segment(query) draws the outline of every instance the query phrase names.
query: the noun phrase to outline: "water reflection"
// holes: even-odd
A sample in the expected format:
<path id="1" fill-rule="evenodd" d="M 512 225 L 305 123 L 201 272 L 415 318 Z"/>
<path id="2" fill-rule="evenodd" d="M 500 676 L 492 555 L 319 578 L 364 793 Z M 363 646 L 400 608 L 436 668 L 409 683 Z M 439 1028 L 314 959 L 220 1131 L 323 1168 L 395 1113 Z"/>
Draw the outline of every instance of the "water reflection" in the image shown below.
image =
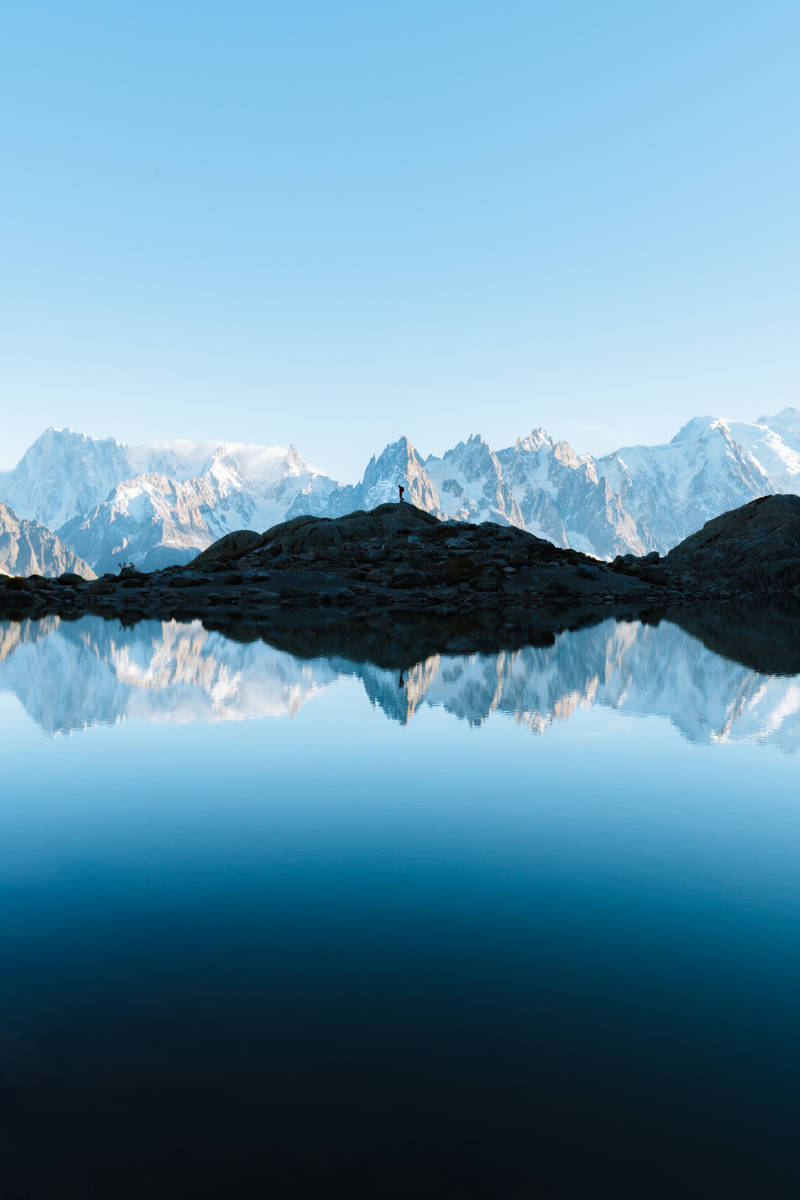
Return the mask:
<path id="1" fill-rule="evenodd" d="M 94 616 L 68 623 L 54 616 L 43 620 L 0 624 L 0 689 L 14 694 L 34 721 L 48 734 L 66 733 L 132 718 L 154 722 L 186 723 L 293 717 L 318 695 L 348 679 L 359 681 L 368 700 L 392 720 L 406 725 L 423 705 L 440 708 L 475 727 L 500 712 L 537 734 L 595 704 L 633 715 L 666 717 L 690 743 L 710 743 L 747 739 L 770 742 L 792 753 L 800 743 L 800 675 L 770 675 L 723 655 L 670 621 L 654 625 L 610 619 L 580 630 L 558 634 L 551 645 L 504 650 L 491 654 L 432 654 L 405 668 L 388 668 L 333 655 L 306 660 L 261 641 L 239 643 L 195 623 L 144 621 L 132 628 Z"/>

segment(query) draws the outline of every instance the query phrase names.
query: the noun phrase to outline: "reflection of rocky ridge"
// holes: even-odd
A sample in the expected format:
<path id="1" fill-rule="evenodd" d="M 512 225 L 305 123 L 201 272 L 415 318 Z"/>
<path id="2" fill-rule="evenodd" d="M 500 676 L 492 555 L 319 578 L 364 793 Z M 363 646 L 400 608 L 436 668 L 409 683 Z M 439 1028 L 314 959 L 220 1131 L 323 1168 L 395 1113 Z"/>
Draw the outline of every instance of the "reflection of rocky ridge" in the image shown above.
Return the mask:
<path id="1" fill-rule="evenodd" d="M 423 705 L 438 707 L 475 726 L 495 712 L 509 714 L 536 733 L 598 703 L 632 715 L 665 717 L 691 742 L 705 743 L 756 737 L 792 752 L 800 745 L 800 677 L 770 677 L 713 652 L 672 623 L 653 626 L 610 620 L 578 631 L 559 634 L 552 645 L 486 654 L 432 655 L 403 673 L 335 657 L 304 660 L 262 642 L 238 643 L 204 629 L 200 623 L 143 622 L 131 629 L 92 616 L 71 623 L 58 620 L 0 625 L 0 689 L 14 692 L 31 717 L 48 733 L 65 732 L 133 717 L 156 722 L 192 722 L 292 716 L 309 700 L 341 678 L 358 679 L 371 703 L 404 725 Z"/>

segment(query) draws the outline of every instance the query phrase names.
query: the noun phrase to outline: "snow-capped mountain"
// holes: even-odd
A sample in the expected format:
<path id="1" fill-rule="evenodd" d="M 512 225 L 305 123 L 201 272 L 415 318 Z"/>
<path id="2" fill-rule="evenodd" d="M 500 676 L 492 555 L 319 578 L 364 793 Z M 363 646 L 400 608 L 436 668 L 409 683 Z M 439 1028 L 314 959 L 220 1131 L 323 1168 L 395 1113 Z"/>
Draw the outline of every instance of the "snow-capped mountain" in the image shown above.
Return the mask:
<path id="1" fill-rule="evenodd" d="M 23 519 L 49 526 L 63 543 L 100 573 L 131 560 L 146 570 L 189 559 L 217 538 L 237 528 L 264 528 L 303 513 L 332 517 L 397 499 L 399 483 L 405 487 L 405 500 L 444 518 L 513 524 L 554 542 L 605 558 L 628 552 L 666 551 L 718 514 L 770 492 L 800 492 L 800 411 L 791 408 L 751 423 L 704 417 L 692 419 L 665 445 L 626 447 L 596 460 L 538 429 L 497 451 L 476 435 L 437 456 L 424 456 L 403 436 L 371 459 L 359 484 L 341 484 L 308 464 L 296 449 L 207 442 L 154 443 L 133 447 L 64 430 L 49 429 L 31 446 L 15 469 L 0 475 L 0 497 Z"/>
<path id="2" fill-rule="evenodd" d="M 87 578 L 95 578 L 91 568 L 47 528 L 37 522 L 20 519 L 12 509 L 0 502 L 0 573 L 7 575 L 40 575 L 54 577 L 66 572 L 80 574 Z"/>
<path id="3" fill-rule="evenodd" d="M 489 520 L 516 525 L 558 544 L 604 558 L 627 552 L 667 551 L 709 519 L 760 496 L 775 492 L 800 491 L 800 412 L 788 408 L 773 418 L 761 418 L 753 424 L 706 417 L 693 419 L 666 445 L 627 447 L 599 459 L 576 453 L 568 443 L 555 440 L 540 428 L 495 453 L 481 437 L 472 437 L 439 457 L 422 458 L 405 437 L 387 447 L 379 457 L 371 460 L 360 485 L 334 488 L 307 501 L 310 512 L 329 517 L 397 498 L 397 483 L 405 484 L 407 499 L 441 517 L 474 521 Z"/>
<path id="4" fill-rule="evenodd" d="M 302 660 L 262 642 L 239 644 L 193 623 L 145 621 L 132 628 L 94 616 L 68 622 L 52 617 L 43 620 L 0 624 L 0 689 L 14 693 L 33 719 L 48 733 L 69 732 L 131 718 L 155 722 L 204 722 L 295 717 L 308 702 L 343 680 L 355 681 L 388 718 L 406 724 L 424 707 L 437 707 L 474 726 L 504 714 L 537 735 L 597 704 L 631 716 L 657 716 L 670 721 L 687 740 L 705 745 L 740 740 L 766 741 L 789 753 L 800 749 L 800 677 L 765 675 L 715 653 L 680 628 L 664 621 L 658 627 L 612 621 L 557 636 L 553 645 L 485 655 L 431 655 L 403 674 L 402 685 L 397 672 L 340 658 Z"/>
<path id="5" fill-rule="evenodd" d="M 287 516 L 292 517 L 308 513 L 313 515 L 335 517 L 361 509 L 368 510 L 380 504 L 398 500 L 398 484 L 405 486 L 405 500 L 437 515 L 441 510 L 440 500 L 434 484 L 415 449 L 405 436 L 395 442 L 389 444 L 379 456 L 370 459 L 361 482 L 356 485 L 336 485 L 326 493 L 318 490 L 312 495 L 305 495 L 296 502 Z"/>
<path id="6" fill-rule="evenodd" d="M 48 430 L 34 443 L 14 470 L 0 476 L 0 497 L 13 496 L 18 511 L 54 528 L 65 542 L 89 562 L 98 574 L 116 570 L 119 560 L 134 561 L 142 570 L 187 561 L 223 534 L 242 527 L 266 528 L 284 519 L 294 505 L 302 512 L 306 497 L 325 496 L 336 486 L 334 481 L 305 462 L 295 448 L 252 446 L 230 443 L 160 443 L 131 447 L 112 439 L 98 440 L 70 430 Z"/>
<path id="7" fill-rule="evenodd" d="M 576 548 L 603 558 L 623 552 L 643 553 L 645 547 L 634 522 L 604 479 L 598 477 L 593 459 L 589 455 L 578 456 L 566 442 L 554 442 L 543 430 L 537 430 L 507 449 L 494 452 L 484 439 L 476 435 L 450 449 L 441 458 L 433 455 L 423 459 L 405 436 L 387 447 L 378 458 L 372 457 L 360 484 L 338 487 L 302 500 L 313 515 L 333 517 L 396 499 L 398 483 L 405 487 L 405 499 L 444 519 L 479 522 L 487 520 L 524 528 L 561 546 Z M 297 503 L 289 516 L 301 514 Z"/>
<path id="8" fill-rule="evenodd" d="M 522 527 L 563 547 L 571 547 L 604 559 L 626 551 L 641 555 L 647 547 L 633 519 L 623 506 L 619 496 L 600 473 L 590 455 L 579 455 L 564 441 L 556 442 L 539 428 L 498 454 L 498 460 L 506 480 L 518 502 Z"/>
<path id="9" fill-rule="evenodd" d="M 170 564 L 186 562 L 223 535 L 237 528 L 265 529 L 285 519 L 295 506 L 301 512 L 311 495 L 327 496 L 334 483 L 305 464 L 293 446 L 287 451 L 277 448 L 226 446 L 217 447 L 201 474 L 183 480 L 161 473 L 145 473 L 120 483 L 83 518 L 77 517 L 61 527 L 60 536 L 90 559 L 98 572 L 113 571 L 121 559 L 134 561 L 141 570 L 153 570 Z"/>
<path id="10" fill-rule="evenodd" d="M 638 527 L 646 545 L 664 553 L 713 517 L 768 493 L 794 489 L 786 470 L 776 479 L 752 453 L 761 442 L 780 441 L 767 426 L 749 425 L 705 417 L 692 419 L 666 445 L 626 447 L 598 461 L 597 465 Z M 762 457 L 769 466 L 776 466 L 780 456 L 775 451 Z"/>
<path id="11" fill-rule="evenodd" d="M 37 521 L 55 531 L 70 519 L 87 513 L 108 494 L 117 483 L 132 473 L 126 447 L 111 439 L 97 439 L 69 430 L 57 430 L 50 427 L 31 445 L 13 471 L 0 474 L 0 498 L 24 518 Z"/>
<path id="12" fill-rule="evenodd" d="M 447 451 L 441 458 L 430 456 L 425 462 L 425 469 L 438 491 L 442 513 L 452 518 L 476 523 L 487 520 L 524 527 L 525 522 L 518 503 L 504 475 L 500 461 L 483 438 L 475 436 Z"/>

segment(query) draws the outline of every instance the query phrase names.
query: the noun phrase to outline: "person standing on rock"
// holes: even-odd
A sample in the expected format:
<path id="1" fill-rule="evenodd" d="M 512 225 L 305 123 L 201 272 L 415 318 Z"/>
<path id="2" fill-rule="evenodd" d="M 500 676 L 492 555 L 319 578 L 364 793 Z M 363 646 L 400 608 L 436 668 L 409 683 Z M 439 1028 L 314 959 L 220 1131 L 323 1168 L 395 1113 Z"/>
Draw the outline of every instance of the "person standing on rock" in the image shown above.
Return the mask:
<path id="1" fill-rule="evenodd" d="M 403 502 L 404 486 L 402 485 L 398 485 L 399 497 L 399 502 Z"/>

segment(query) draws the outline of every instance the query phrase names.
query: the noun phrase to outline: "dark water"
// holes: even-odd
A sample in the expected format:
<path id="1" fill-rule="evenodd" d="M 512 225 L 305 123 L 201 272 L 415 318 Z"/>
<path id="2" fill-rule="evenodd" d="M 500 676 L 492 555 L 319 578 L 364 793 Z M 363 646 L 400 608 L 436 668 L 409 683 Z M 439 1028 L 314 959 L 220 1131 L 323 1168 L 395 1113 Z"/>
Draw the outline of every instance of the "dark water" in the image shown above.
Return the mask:
<path id="1" fill-rule="evenodd" d="M 800 1019 L 800 677 L 767 675 L 713 652 L 673 625 L 606 624 L 557 638 L 554 646 L 489 656 L 433 657 L 403 674 L 334 658 L 302 661 L 262 644 L 238 645 L 194 626 L 143 624 L 133 630 L 91 619 L 0 627 L 0 1196 L 323 1196 L 336 1189 L 375 1196 L 796 1196 L 800 1182 L 797 1142 Z"/>

